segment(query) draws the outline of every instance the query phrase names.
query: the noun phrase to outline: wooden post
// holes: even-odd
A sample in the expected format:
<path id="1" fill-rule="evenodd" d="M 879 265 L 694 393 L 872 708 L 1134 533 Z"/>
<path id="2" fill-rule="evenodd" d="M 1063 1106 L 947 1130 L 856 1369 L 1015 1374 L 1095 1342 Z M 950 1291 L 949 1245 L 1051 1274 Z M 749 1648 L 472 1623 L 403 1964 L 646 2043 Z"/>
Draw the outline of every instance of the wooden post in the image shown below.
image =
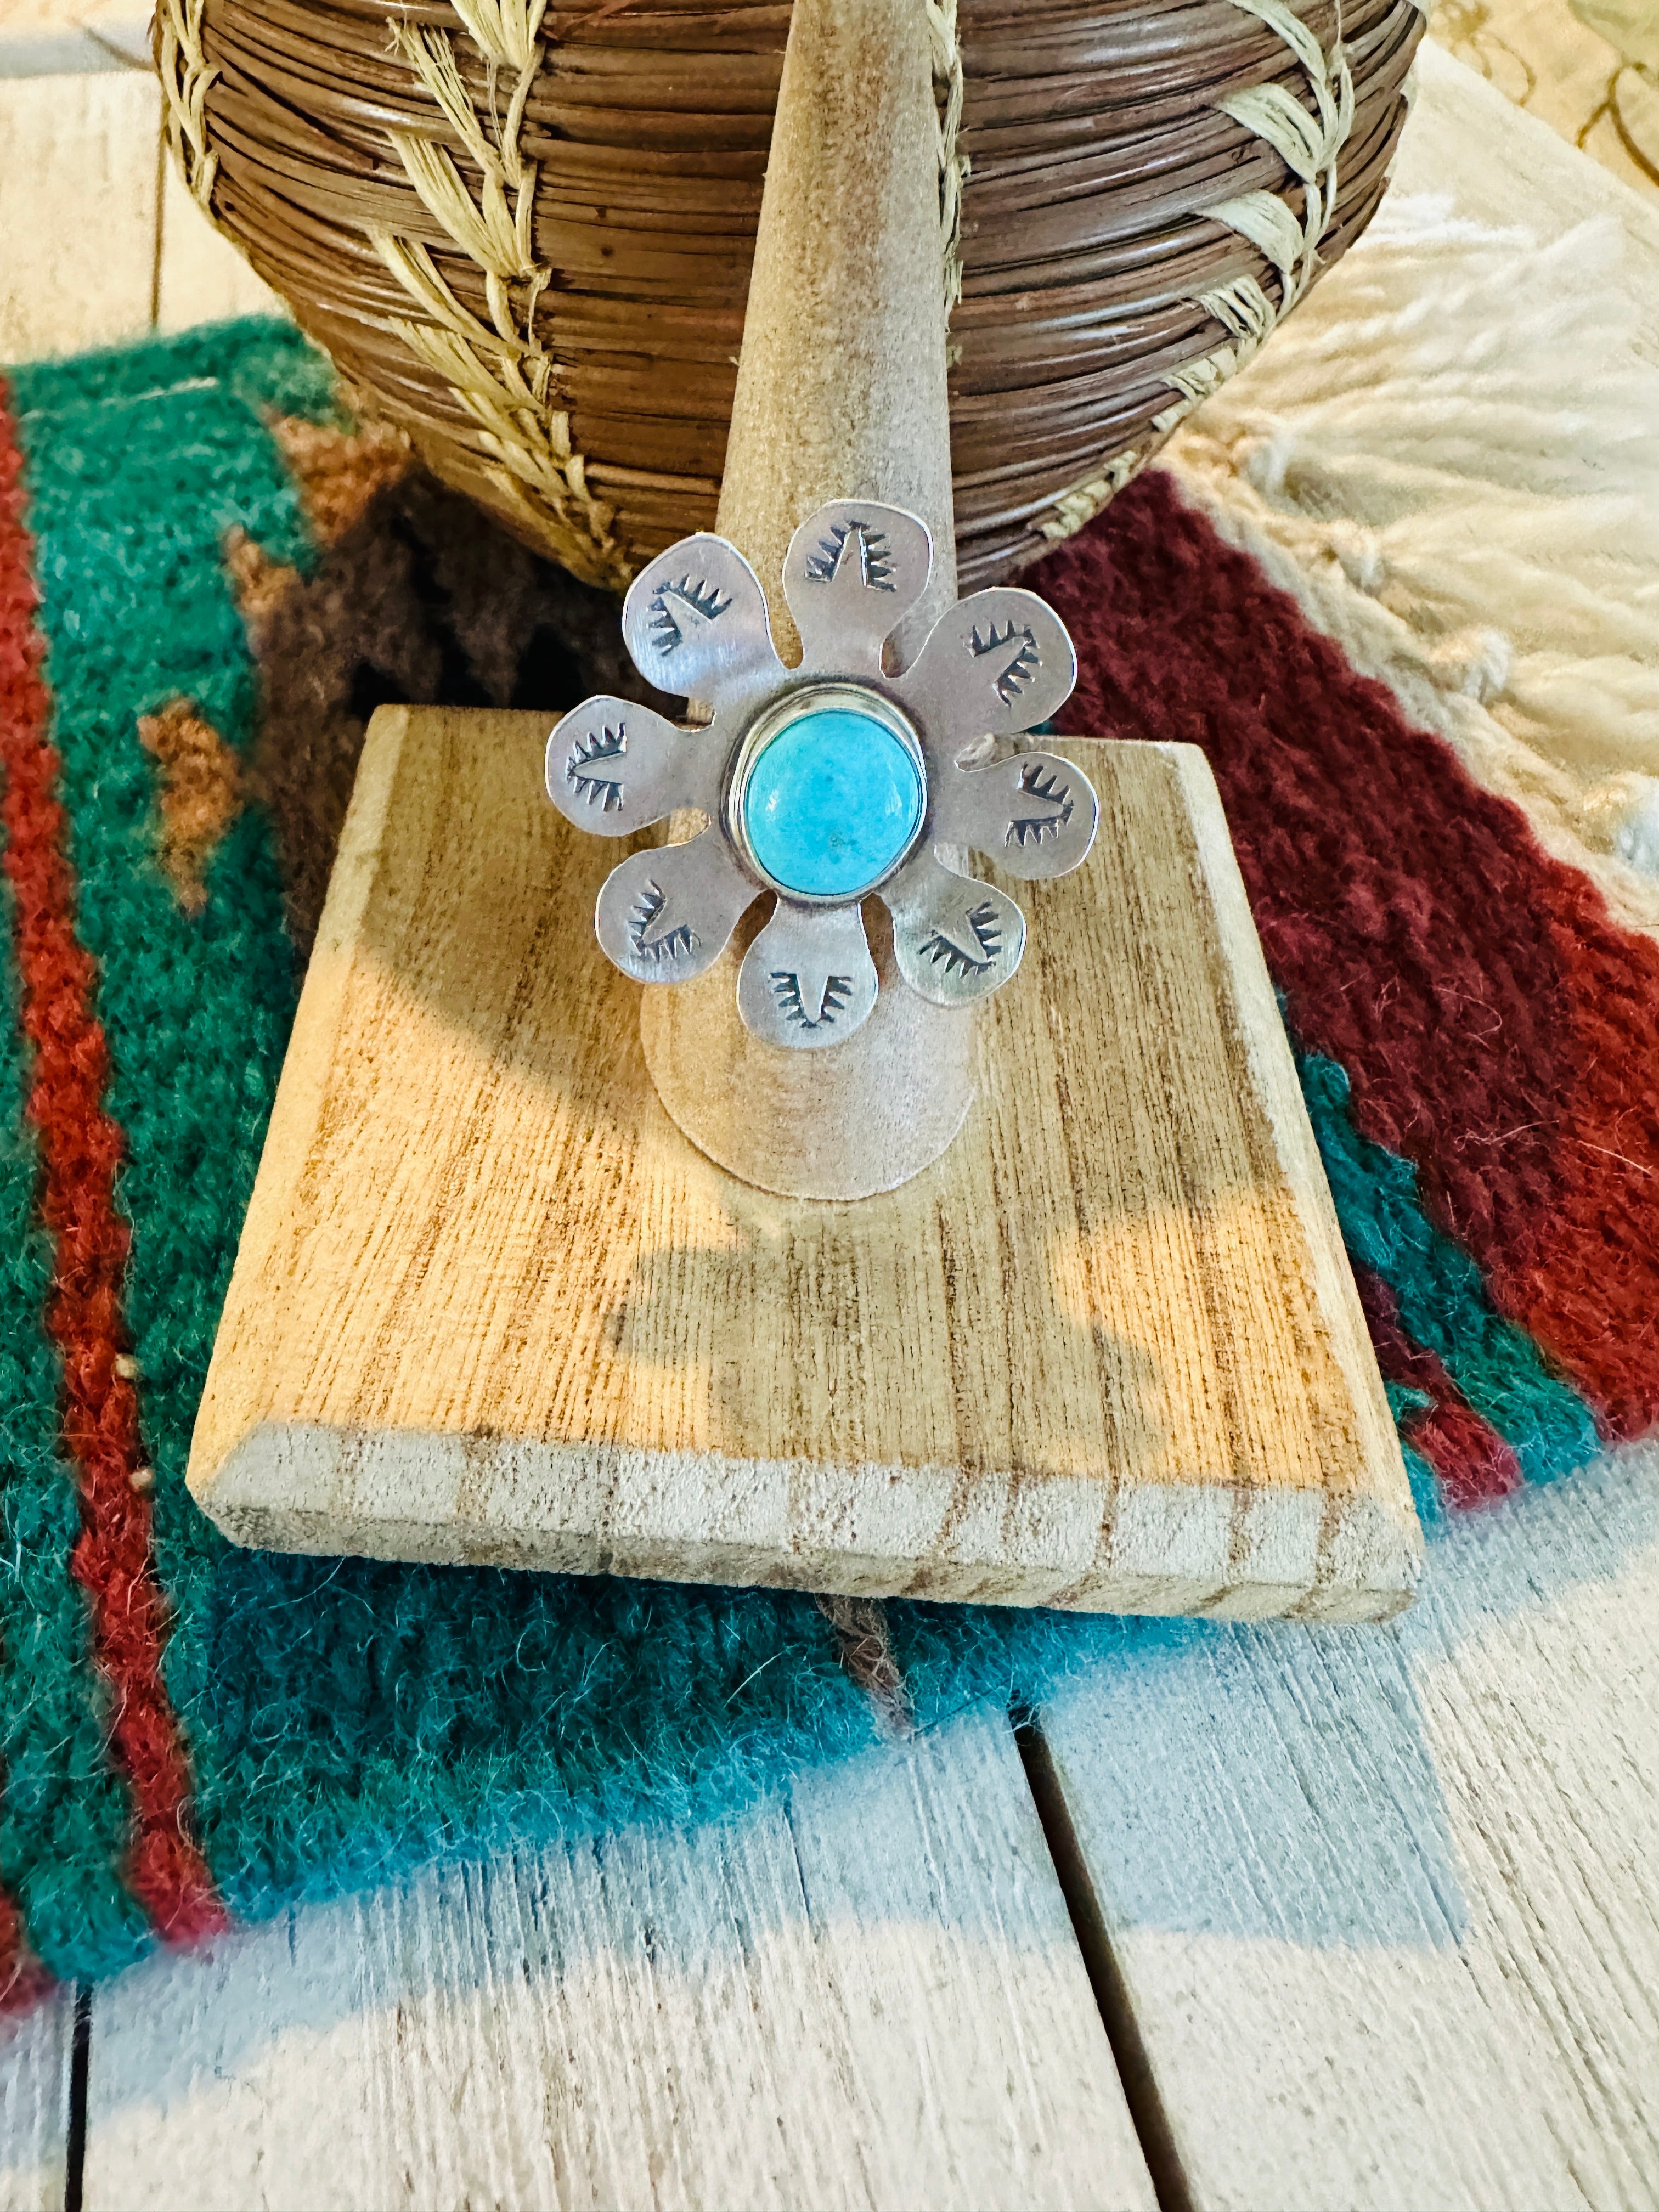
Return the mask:
<path id="1" fill-rule="evenodd" d="M 934 534 L 933 580 L 906 632 L 918 639 L 956 595 L 938 149 L 928 33 L 921 0 L 795 0 L 769 157 L 717 526 L 749 557 L 766 589 L 780 647 L 792 658 L 795 633 L 778 584 L 784 554 L 795 526 L 829 498 L 877 497 L 918 513 Z M 892 970 L 885 911 L 873 900 L 866 908 L 882 991 L 871 1018 L 842 1045 L 811 1054 L 789 1053 L 752 1037 L 738 1014 L 735 975 L 764 910 L 696 982 L 643 994 L 640 1024 L 647 1063 L 667 1112 L 699 1149 L 743 1180 L 790 1196 L 854 1200 L 900 1186 L 937 1158 L 963 1126 L 974 1097 L 975 1014 L 936 1007 L 902 987 Z"/>

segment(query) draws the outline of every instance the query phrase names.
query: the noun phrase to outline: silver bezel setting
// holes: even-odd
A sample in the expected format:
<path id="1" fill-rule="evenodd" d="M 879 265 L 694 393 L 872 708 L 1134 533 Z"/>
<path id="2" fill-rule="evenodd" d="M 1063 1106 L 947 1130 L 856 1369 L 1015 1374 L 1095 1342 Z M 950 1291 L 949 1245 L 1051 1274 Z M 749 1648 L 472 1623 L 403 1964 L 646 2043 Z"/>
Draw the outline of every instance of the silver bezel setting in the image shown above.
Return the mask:
<path id="1" fill-rule="evenodd" d="M 576 827 L 623 839 L 694 809 L 706 825 L 683 842 L 637 848 L 607 875 L 593 910 L 599 946 L 625 975 L 652 988 L 693 981 L 721 957 L 749 908 L 772 893 L 773 909 L 742 950 L 735 996 L 743 1024 L 769 1044 L 819 1050 L 849 1038 L 874 1010 L 882 984 L 864 925 L 872 896 L 887 908 L 894 982 L 939 1007 L 963 1007 L 994 991 L 1018 969 L 1026 940 L 1024 915 L 1000 885 L 972 872 L 968 854 L 981 854 L 1001 875 L 1031 881 L 1061 876 L 1084 860 L 1095 841 L 1099 806 L 1088 778 L 1070 759 L 1013 742 L 1054 714 L 1073 687 L 1077 659 L 1063 623 L 1042 599 L 1018 586 L 992 586 L 944 607 L 918 645 L 892 666 L 893 644 L 926 593 L 933 565 L 932 538 L 918 517 L 878 501 L 831 500 L 798 527 L 782 562 L 782 592 L 801 643 L 800 664 L 790 669 L 779 656 L 760 580 L 733 544 L 709 532 L 681 541 L 649 562 L 631 585 L 623 608 L 623 639 L 637 669 L 660 691 L 699 702 L 710 718 L 695 727 L 673 724 L 654 708 L 606 694 L 582 702 L 550 733 L 544 762 L 548 797 Z M 777 882 L 755 853 L 747 820 L 750 777 L 764 748 L 797 717 L 833 705 L 870 715 L 898 739 L 922 779 L 921 817 L 903 852 L 855 892 L 802 893 Z"/>
<path id="2" fill-rule="evenodd" d="M 723 814 L 727 836 L 744 864 L 761 884 L 798 906 L 817 908 L 855 905 L 874 892 L 902 867 L 926 836 L 932 802 L 926 757 L 917 730 L 895 702 L 872 688 L 852 681 L 811 681 L 787 690 L 769 702 L 754 720 L 734 752 L 726 785 Z M 857 890 L 823 893 L 805 892 L 784 884 L 769 872 L 755 853 L 747 824 L 746 801 L 750 775 L 763 751 L 788 726 L 812 714 L 838 708 L 857 713 L 879 723 L 900 742 L 915 770 L 922 799 L 915 826 L 898 854 Z"/>

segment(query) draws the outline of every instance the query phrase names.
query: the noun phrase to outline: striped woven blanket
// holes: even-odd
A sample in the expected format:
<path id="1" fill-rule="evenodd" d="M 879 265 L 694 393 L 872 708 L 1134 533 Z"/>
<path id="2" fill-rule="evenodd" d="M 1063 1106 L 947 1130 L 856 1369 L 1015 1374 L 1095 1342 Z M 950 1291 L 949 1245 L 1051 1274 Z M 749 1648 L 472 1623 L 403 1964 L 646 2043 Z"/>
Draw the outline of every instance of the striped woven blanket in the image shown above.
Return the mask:
<path id="1" fill-rule="evenodd" d="M 531 558 L 421 472 L 396 434 L 351 423 L 322 363 L 286 325 L 252 322 L 11 374 L 0 392 L 0 1974 L 17 2002 L 51 1976 L 108 1972 L 145 1950 L 454 1850 L 737 1805 L 795 1765 L 867 1742 L 899 1707 L 925 1721 L 978 1696 L 1036 1696 L 1057 1674 L 1212 1630 L 893 1605 L 884 1622 L 799 1597 L 250 1554 L 228 1547 L 191 1505 L 182 1477 L 194 1413 L 366 717 L 387 700 L 562 707 L 626 682 L 613 605 Z M 1084 669 L 1069 726 L 1199 743 L 1213 763 L 1425 1516 L 1562 1474 L 1659 1419 L 1659 495 L 1621 425 L 1656 416 L 1621 323 L 1611 239 L 1570 240 L 1577 321 L 1527 336 L 1508 243 L 1397 202 L 1299 322 L 1036 577 L 1073 626 Z M 1595 402 L 1540 404 L 1557 356 Z"/>

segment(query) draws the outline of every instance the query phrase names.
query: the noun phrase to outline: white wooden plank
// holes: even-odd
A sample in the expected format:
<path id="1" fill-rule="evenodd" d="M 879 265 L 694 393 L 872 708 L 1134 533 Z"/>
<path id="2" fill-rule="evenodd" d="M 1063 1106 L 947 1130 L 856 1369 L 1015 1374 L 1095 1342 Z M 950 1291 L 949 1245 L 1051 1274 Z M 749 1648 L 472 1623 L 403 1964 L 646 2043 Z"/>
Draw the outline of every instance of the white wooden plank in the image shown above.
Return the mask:
<path id="1" fill-rule="evenodd" d="M 1006 1721 L 970 1716 L 931 1738 L 836 1767 L 799 1784 L 791 1802 L 695 1834 L 639 1832 L 422 1880 L 406 1890 L 301 1913 L 193 1959 L 148 1963 L 96 1995 L 88 2111 L 85 2212 L 379 2211 L 380 2208 L 627 2206 L 1152 2207 L 1152 2190 Z"/>
<path id="2" fill-rule="evenodd" d="M 84 30 L 101 38 L 110 34 L 125 43 L 134 27 L 147 21 L 149 12 L 142 0 L 0 0 L 0 42 Z"/>
<path id="3" fill-rule="evenodd" d="M 61 2212 L 65 2201 L 69 2100 L 74 2008 L 73 1990 L 58 1988 L 28 2011 L 0 2021 L 0 2212 Z"/>
<path id="4" fill-rule="evenodd" d="M 1642 2205 L 1659 2200 L 1659 1673 L 1650 1624 L 1659 1589 L 1659 1453 L 1624 1459 L 1457 1528 L 1431 1552 L 1417 1610 L 1388 1634 L 1253 1633 L 1203 1627 L 1130 1632 L 1111 1665 L 1046 1710 L 1042 1731 L 1188 2192 L 1200 2208 Z M 1585 216 L 1613 215 L 1626 228 L 1643 349 L 1659 359 L 1659 215 L 1443 54 L 1424 49 L 1420 100 L 1400 153 L 1398 185 L 1449 194 L 1457 214 L 1558 237 Z"/>
<path id="5" fill-rule="evenodd" d="M 150 11 L 145 8 L 132 9 L 128 0 L 109 0 L 109 4 L 88 8 L 81 19 L 82 28 L 114 58 L 128 66 L 146 70 L 153 69 Z"/>
<path id="6" fill-rule="evenodd" d="M 161 97 L 151 71 L 149 14 L 122 0 L 75 0 L 6 15 L 0 0 L 0 158 L 7 249 L 0 276 L 0 359 L 24 359 L 141 335 L 152 319 L 164 333 L 238 315 L 287 313 L 284 305 L 205 217 L 160 149 Z M 88 92 L 76 83 L 86 77 L 131 77 L 137 72 L 143 88 Z"/>
<path id="7" fill-rule="evenodd" d="M 128 66 L 123 58 L 106 43 L 77 27 L 26 26 L 0 21 L 0 78 L 10 80 L 112 73 Z"/>
<path id="8" fill-rule="evenodd" d="M 108 64 L 79 74 L 0 77 L 0 362 L 37 358 L 138 337 L 149 326 L 157 245 L 160 87 L 154 76 L 121 65 L 88 38 L 86 49 Z"/>
<path id="9" fill-rule="evenodd" d="M 1468 1521 L 1432 1547 L 1417 1607 L 1386 1630 L 1334 1632 L 1137 1624 L 1111 1662 L 1046 1708 L 1040 1723 L 1194 2203 L 1200 2208 L 1550 2208 L 1659 2205 L 1659 1448 L 1654 1446 Z"/>

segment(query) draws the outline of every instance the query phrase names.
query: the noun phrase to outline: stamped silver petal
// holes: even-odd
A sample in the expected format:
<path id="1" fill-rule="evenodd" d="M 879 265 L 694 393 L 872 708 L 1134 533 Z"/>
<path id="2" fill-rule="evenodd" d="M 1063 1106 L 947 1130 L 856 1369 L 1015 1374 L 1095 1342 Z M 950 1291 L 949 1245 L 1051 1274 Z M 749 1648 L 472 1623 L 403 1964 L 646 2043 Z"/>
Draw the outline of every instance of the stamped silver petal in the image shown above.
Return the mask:
<path id="1" fill-rule="evenodd" d="M 784 593 L 802 638 L 805 670 L 851 675 L 880 674 L 884 643 L 927 586 L 933 560 L 931 533 L 922 520 L 905 510 L 874 501 L 840 500 L 826 504 L 797 528 L 786 556 L 783 575 Z"/>
<path id="2" fill-rule="evenodd" d="M 875 1006 L 879 983 L 857 903 L 834 908 L 804 908 L 780 898 L 774 915 L 757 937 L 745 957 L 738 976 L 738 1001 L 742 1019 L 750 1031 L 768 1043 L 797 1048 L 820 1048 L 840 1042 L 863 1024 Z"/>
<path id="3" fill-rule="evenodd" d="M 1089 854 L 1097 830 L 1098 802 L 1090 779 L 1071 763 L 1045 751 L 1022 752 L 981 769 L 945 770 L 936 781 L 933 835 L 938 842 L 963 845 L 985 854 L 1002 871 L 1026 880 L 1060 877 L 1078 866 Z"/>
<path id="4" fill-rule="evenodd" d="M 630 585 L 623 606 L 624 642 L 641 675 L 660 689 L 714 707 L 739 702 L 783 681 L 786 674 L 774 646 L 764 592 L 749 562 L 732 543 L 710 532 L 680 540 L 647 564 Z"/>
<path id="5" fill-rule="evenodd" d="M 690 981 L 704 972 L 722 952 L 738 919 L 758 895 L 757 885 L 737 867 L 720 834 L 711 827 L 690 841 L 633 854 L 611 872 L 599 895 L 595 916 L 596 933 L 604 952 L 626 974 L 642 983 L 671 984 Z"/>
<path id="6" fill-rule="evenodd" d="M 982 737 L 1020 735 L 1049 719 L 1063 704 L 1076 684 L 1077 661 L 1070 635 L 1056 613 L 1036 594 L 1012 586 L 994 586 L 971 595 L 946 611 L 934 627 L 914 664 L 893 685 L 896 694 L 915 716 L 932 747 L 955 754 Z"/>
<path id="7" fill-rule="evenodd" d="M 607 695 L 591 698 L 562 719 L 549 738 L 544 758 L 548 796 L 573 825 L 594 834 L 619 837 L 649 827 L 679 807 L 699 806 L 712 813 L 719 799 L 720 753 L 703 731 L 684 731 L 653 710 Z"/>
<path id="8" fill-rule="evenodd" d="M 955 873 L 924 850 L 879 891 L 892 917 L 896 960 L 903 980 L 923 998 L 945 1007 L 968 1003 L 995 990 L 1014 973 L 1024 952 L 1025 921 L 1018 904 L 994 885 Z"/>

